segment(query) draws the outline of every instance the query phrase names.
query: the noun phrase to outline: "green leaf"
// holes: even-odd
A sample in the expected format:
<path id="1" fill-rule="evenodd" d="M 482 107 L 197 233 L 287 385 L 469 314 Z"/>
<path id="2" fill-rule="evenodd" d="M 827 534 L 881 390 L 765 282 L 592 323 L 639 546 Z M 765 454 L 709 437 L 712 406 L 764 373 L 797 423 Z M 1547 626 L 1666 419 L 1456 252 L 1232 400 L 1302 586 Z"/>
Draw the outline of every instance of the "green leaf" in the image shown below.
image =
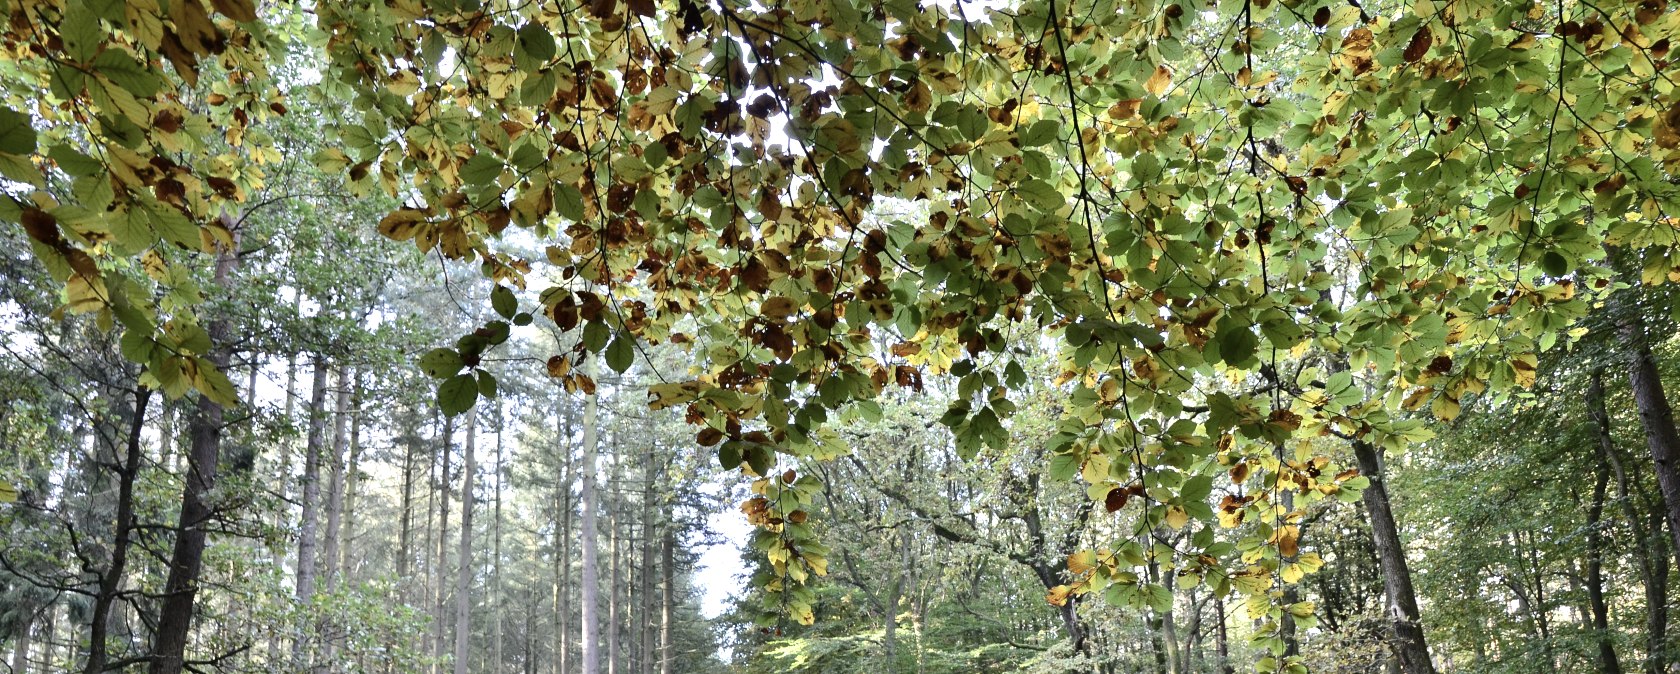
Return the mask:
<path id="1" fill-rule="evenodd" d="M 448 379 L 439 386 L 437 394 L 437 402 L 440 410 L 445 414 L 452 416 L 458 415 L 472 409 L 479 395 L 477 380 L 470 374 L 459 374 Z"/>
<path id="2" fill-rule="evenodd" d="M 192 384 L 200 393 L 213 402 L 225 406 L 232 406 L 238 403 L 237 393 L 234 386 L 225 374 L 214 368 L 213 364 L 203 358 L 194 357 L 195 370 Z"/>
<path id="3" fill-rule="evenodd" d="M 622 374 L 630 368 L 634 360 L 634 337 L 625 332 L 621 331 L 616 336 L 606 350 L 605 356 L 608 366 L 614 371 Z"/>
<path id="4" fill-rule="evenodd" d="M 1218 351 L 1221 360 L 1232 366 L 1240 366 L 1252 359 L 1258 346 L 1258 339 L 1247 326 L 1233 323 L 1228 321 L 1222 321 L 1218 335 Z"/>
<path id="5" fill-rule="evenodd" d="M 1020 141 L 1023 147 L 1032 147 L 1048 144 L 1056 140 L 1060 131 L 1061 125 L 1058 120 L 1050 119 L 1042 119 L 1020 133 Z"/>
<path id="6" fill-rule="evenodd" d="M 1172 608 L 1174 598 L 1172 591 L 1163 585 L 1155 584 L 1147 584 L 1142 586 L 1147 604 L 1155 612 L 1164 614 Z"/>
<path id="7" fill-rule="evenodd" d="M 1541 258 L 1541 268 L 1548 275 L 1554 277 L 1560 277 L 1566 275 L 1570 269 L 1568 259 L 1556 251 L 1548 251 Z"/>
<path id="8" fill-rule="evenodd" d="M 518 302 L 513 292 L 505 286 L 498 285 L 493 288 L 490 296 L 493 309 L 504 318 L 513 319 L 518 312 Z"/>
<path id="9" fill-rule="evenodd" d="M 488 372 L 484 370 L 477 370 L 477 387 L 480 395 L 487 399 L 495 399 L 498 395 L 498 382 L 496 378 Z"/>
<path id="10" fill-rule="evenodd" d="M 435 378 L 449 377 L 458 373 L 464 366 L 464 361 L 457 351 L 447 348 L 436 348 L 423 355 L 419 361 L 419 367 L 429 376 Z"/>
<path id="11" fill-rule="evenodd" d="M 613 334 L 606 324 L 600 321 L 591 321 L 585 325 L 582 336 L 582 341 L 586 349 L 593 353 L 599 353 L 606 345 L 608 340 Z"/>
<path id="12" fill-rule="evenodd" d="M 753 472 L 760 476 L 767 476 L 774 463 L 774 453 L 771 448 L 760 444 L 752 444 L 747 447 L 744 458 Z"/>
<path id="13" fill-rule="evenodd" d="M 465 163 L 460 170 L 460 176 L 467 184 L 481 187 L 493 184 L 499 177 L 504 169 L 504 164 L 492 154 L 486 151 L 480 151 Z"/>
<path id="14" fill-rule="evenodd" d="M 534 20 L 523 25 L 516 33 L 516 56 L 520 61 L 521 67 L 528 70 L 536 70 L 555 56 L 557 52 L 556 41 L 547 28 Z"/>
<path id="15" fill-rule="evenodd" d="M 120 87 L 140 98 L 149 98 L 155 95 L 163 84 L 157 74 L 142 65 L 119 50 L 108 50 L 99 54 L 92 62 L 92 66 L 95 71 Z"/>
<path id="16" fill-rule="evenodd" d="M 75 177 L 91 176 L 101 171 L 104 167 L 100 162 L 84 154 L 65 144 L 52 146 L 46 155 L 68 174 Z"/>
<path id="17" fill-rule="evenodd" d="M 735 470 L 739 468 L 743 458 L 740 443 L 735 441 L 729 441 L 721 444 L 718 450 L 718 455 L 720 466 L 725 470 Z"/>
<path id="18" fill-rule="evenodd" d="M 29 117 L 4 106 L 0 106 L 0 152 L 21 155 L 33 153 L 37 146 L 36 134 Z"/>
<path id="19" fill-rule="evenodd" d="M 1180 496 L 1184 502 L 1197 502 L 1206 500 L 1212 491 L 1212 479 L 1206 475 L 1196 475 L 1186 481 L 1180 491 Z"/>
<path id="20" fill-rule="evenodd" d="M 4 482 L 0 482 L 0 503 L 12 503 L 16 502 L 19 496 L 19 491 L 15 486 L 10 483 Z"/>
<path id="21" fill-rule="evenodd" d="M 75 2 L 68 8 L 59 26 L 59 30 L 66 54 L 78 63 L 86 63 L 91 59 L 103 41 L 104 33 L 100 26 L 97 14 Z"/>

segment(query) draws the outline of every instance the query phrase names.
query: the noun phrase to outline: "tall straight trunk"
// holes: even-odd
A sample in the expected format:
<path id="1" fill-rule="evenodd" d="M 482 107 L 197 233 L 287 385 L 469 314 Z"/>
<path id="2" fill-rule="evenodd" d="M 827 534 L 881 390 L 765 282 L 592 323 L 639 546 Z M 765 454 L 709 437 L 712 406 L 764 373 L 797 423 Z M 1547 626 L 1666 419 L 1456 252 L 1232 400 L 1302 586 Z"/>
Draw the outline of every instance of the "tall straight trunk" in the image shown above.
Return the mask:
<path id="1" fill-rule="evenodd" d="M 134 512 L 134 488 L 142 461 L 142 432 L 145 415 L 152 391 L 143 385 L 136 385 L 132 410 L 125 406 L 120 410 L 129 414 L 125 456 L 118 468 L 118 491 L 110 563 L 100 576 L 90 620 L 89 656 L 86 661 L 84 670 L 85 674 L 100 674 L 105 670 L 107 661 L 107 639 L 112 609 L 118 598 L 120 587 L 127 569 L 127 560 L 136 519 Z M 21 640 L 27 643 L 27 624 Z"/>
<path id="2" fill-rule="evenodd" d="M 472 551 L 472 524 L 476 470 L 475 457 L 477 414 L 475 410 L 468 412 L 461 493 L 461 529 L 457 558 L 458 569 L 455 602 L 454 674 L 466 674 L 471 632 L 470 608 L 471 604 L 470 582 L 473 570 Z"/>
<path id="3" fill-rule="evenodd" d="M 342 555 L 339 574 L 341 581 L 347 583 L 352 580 L 350 576 L 354 563 L 354 544 L 357 518 L 355 510 L 357 494 L 361 487 L 360 466 L 363 449 L 361 441 L 363 416 L 362 407 L 362 393 L 360 385 L 360 374 L 353 370 L 350 379 L 351 396 L 350 415 L 349 455 L 346 470 L 342 524 L 343 530 L 340 536 Z"/>
<path id="4" fill-rule="evenodd" d="M 295 597 L 301 609 L 311 602 L 315 592 L 320 490 L 319 476 L 321 457 L 326 431 L 325 399 L 328 381 L 328 367 L 323 356 L 317 354 L 314 358 L 314 371 L 308 408 L 309 419 L 301 484 L 301 516 L 296 574 Z M 292 647 L 293 669 L 301 669 L 305 666 L 308 641 L 301 629 Z"/>
<path id="5" fill-rule="evenodd" d="M 657 612 L 657 598 L 653 590 L 654 552 L 654 499 L 658 464 L 656 447 L 650 444 L 644 468 L 643 491 L 642 495 L 641 550 L 638 567 L 641 574 L 641 618 L 638 622 L 641 639 L 640 672 L 644 674 L 652 674 L 655 660 L 654 616 Z"/>
<path id="6" fill-rule="evenodd" d="M 889 672 L 894 670 L 897 654 L 897 614 L 903 594 L 906 572 L 911 561 L 908 532 L 901 532 L 899 544 L 900 550 L 899 564 L 895 571 L 893 582 L 889 588 L 884 604 L 882 649 L 884 664 Z"/>
<path id="7" fill-rule="evenodd" d="M 555 674 L 569 674 L 571 634 L 570 627 L 571 567 L 570 563 L 572 519 L 571 491 L 575 470 L 570 444 L 572 436 L 571 418 L 563 409 L 564 396 L 557 398 L 557 416 L 563 420 L 558 451 L 562 452 L 562 483 L 555 486 L 554 500 L 560 523 L 554 534 L 558 553 L 554 560 L 556 628 L 558 632 L 558 652 L 555 664 Z"/>
<path id="8" fill-rule="evenodd" d="M 344 463 L 348 442 L 348 422 L 351 394 L 349 371 L 341 365 L 338 369 L 336 399 L 334 410 L 333 434 L 328 463 L 329 479 L 327 495 L 327 515 L 324 536 L 323 552 L 318 562 L 322 583 L 330 592 L 336 584 L 344 500 L 345 468 Z"/>
<path id="9" fill-rule="evenodd" d="M 1656 674 L 1668 671 L 1668 612 L 1667 588 L 1670 571 L 1669 556 L 1662 549 L 1665 541 L 1661 531 L 1667 520 L 1666 508 L 1659 504 L 1652 504 L 1648 518 L 1647 539 L 1656 554 L 1651 555 L 1649 573 L 1645 583 L 1645 596 L 1647 608 L 1647 673 Z"/>
<path id="10" fill-rule="evenodd" d="M 440 481 L 436 488 L 439 499 L 439 529 L 437 539 L 436 563 L 437 593 L 434 606 L 434 630 L 432 651 L 436 664 L 433 671 L 441 671 L 443 658 L 450 650 L 445 646 L 448 640 L 447 619 L 450 615 L 448 603 L 449 568 L 447 552 L 449 540 L 449 497 L 453 486 L 450 471 L 450 457 L 452 453 L 455 430 L 454 417 L 446 416 L 443 423 L 443 441 L 440 453 Z"/>
<path id="11" fill-rule="evenodd" d="M 668 525 L 664 528 L 661 544 L 661 569 L 662 577 L 660 631 L 660 674 L 673 674 L 674 659 L 673 624 L 675 609 L 675 542 L 676 535 L 674 527 Z"/>
<path id="12" fill-rule="evenodd" d="M 620 591 L 622 584 L 620 578 L 620 545 L 621 541 L 619 515 L 622 508 L 622 497 L 619 455 L 615 445 L 609 477 L 609 483 L 605 490 L 608 495 L 606 510 L 608 518 L 609 551 L 608 580 L 608 612 L 605 633 L 608 654 L 607 665 L 607 674 L 619 674 L 621 662 L 621 612 Z"/>
<path id="13" fill-rule="evenodd" d="M 502 614 L 501 605 L 503 600 L 502 591 L 501 563 L 502 555 L 502 518 L 503 470 L 504 430 L 505 422 L 502 405 L 498 402 L 495 419 L 496 427 L 495 464 L 495 490 L 493 532 L 493 540 L 491 603 L 493 615 L 493 647 L 492 670 L 495 674 L 500 674 L 503 669 L 504 654 Z"/>
<path id="14" fill-rule="evenodd" d="M 14 639 L 13 650 L 10 661 L 11 674 L 28 674 L 29 668 L 29 654 L 31 647 L 31 633 L 35 620 L 35 615 L 32 611 L 25 614 L 22 624 L 18 626 L 18 631 Z"/>
<path id="15" fill-rule="evenodd" d="M 1404 674 L 1434 674 L 1435 670 L 1426 643 L 1415 592 L 1412 585 L 1404 549 L 1386 488 L 1381 455 L 1376 447 L 1364 441 L 1355 440 L 1352 444 L 1360 472 L 1371 481 L 1361 496 L 1369 521 L 1390 610 L 1391 645 Z"/>
<path id="16" fill-rule="evenodd" d="M 1225 611 L 1225 603 L 1223 598 L 1214 595 L 1212 599 L 1215 607 L 1215 618 L 1217 622 L 1216 633 L 1216 654 L 1218 659 L 1217 670 L 1220 674 L 1234 674 L 1234 667 L 1231 662 L 1229 649 L 1227 629 L 1227 619 Z"/>
<path id="17" fill-rule="evenodd" d="M 189 430 L 190 443 L 188 475 L 183 486 L 182 502 L 163 600 L 153 640 L 149 674 L 180 674 L 185 664 L 185 652 L 193 617 L 203 556 L 208 534 L 204 527 L 215 512 L 211 500 L 217 485 L 224 412 L 222 405 L 200 394 Z M 217 248 L 212 282 L 231 297 L 232 274 L 239 263 L 238 251 L 239 229 L 228 216 L 222 216 L 222 222 L 232 233 L 231 244 Z M 207 359 L 217 371 L 227 373 L 231 361 L 230 346 L 234 338 L 230 318 L 218 315 L 210 321 L 207 331 L 212 347 Z"/>
<path id="18" fill-rule="evenodd" d="M 582 674 L 600 674 L 599 633 L 599 587 L 597 549 L 597 528 L 596 459 L 598 438 L 597 419 L 597 393 L 586 395 L 583 422 L 583 464 L 582 469 L 580 542 L 582 549 L 581 608 Z M 595 369 L 592 358 L 586 366 L 591 377 Z"/>
<path id="19" fill-rule="evenodd" d="M 436 569 L 433 554 L 434 522 L 439 452 L 434 449 L 428 453 L 424 509 L 425 517 L 421 533 L 421 540 L 416 560 L 420 568 L 420 596 L 417 605 L 429 608 L 434 600 L 435 582 L 439 573 Z M 435 616 L 425 633 L 416 636 L 420 638 L 421 644 L 415 651 L 423 653 L 429 651 L 433 642 L 435 631 L 439 628 Z M 442 423 L 434 410 L 431 426 L 441 429 Z"/>
<path id="20" fill-rule="evenodd" d="M 1620 299 L 1610 302 L 1627 365 L 1627 374 L 1653 463 L 1666 511 L 1666 517 L 1673 545 L 1672 554 L 1680 555 L 1680 436 L 1677 432 L 1672 409 L 1666 398 L 1657 363 L 1649 344 L 1646 323 L 1637 302 L 1629 300 L 1627 296 L 1638 291 L 1636 287 L 1617 294 Z"/>
<path id="21" fill-rule="evenodd" d="M 1591 372 L 1587 397 L 1588 412 L 1597 427 L 1598 453 L 1597 479 L 1588 513 L 1588 544 L 1585 579 L 1592 626 L 1598 646 L 1599 669 L 1606 674 L 1621 674 L 1622 669 L 1618 660 L 1608 622 L 1608 606 L 1604 595 L 1602 518 L 1611 475 L 1611 462 L 1615 452 L 1603 386 L 1603 368 L 1596 368 Z"/>
<path id="22" fill-rule="evenodd" d="M 413 498 L 415 439 L 418 434 L 418 429 L 414 429 L 416 433 L 405 438 L 403 451 L 400 506 L 400 517 L 397 564 L 397 578 L 408 578 L 411 563 L 413 539 Z M 404 582 L 403 593 L 406 597 L 409 584 Z"/>

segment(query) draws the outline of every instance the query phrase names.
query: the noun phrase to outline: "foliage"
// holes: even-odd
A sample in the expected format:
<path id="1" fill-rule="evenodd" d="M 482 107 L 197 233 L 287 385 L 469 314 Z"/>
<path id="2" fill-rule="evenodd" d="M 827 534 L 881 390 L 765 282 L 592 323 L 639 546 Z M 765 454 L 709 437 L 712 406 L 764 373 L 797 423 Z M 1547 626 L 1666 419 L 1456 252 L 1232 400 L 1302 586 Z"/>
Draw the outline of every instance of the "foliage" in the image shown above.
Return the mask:
<path id="1" fill-rule="evenodd" d="M 964 459 L 1006 447 L 1027 376 L 1020 343 L 1053 342 L 1065 404 L 1045 445 L 1048 477 L 1084 483 L 1082 504 L 1126 522 L 1066 558 L 1066 581 L 1047 592 L 1056 606 L 1089 595 L 1162 614 L 1175 603 L 1161 572 L 1250 597 L 1265 668 L 1297 669 L 1283 638 L 1288 615 L 1309 623 L 1312 606 L 1286 588 L 1322 564 L 1301 542 L 1301 524 L 1320 500 L 1353 499 L 1367 478 L 1343 470 L 1320 437 L 1339 436 L 1396 450 L 1430 437 L 1416 409 L 1450 422 L 1477 393 L 1495 400 L 1535 384 L 1540 355 L 1573 338 L 1596 293 L 1612 288 L 1605 250 L 1631 250 L 1646 284 L 1680 278 L 1671 158 L 1680 141 L 1680 107 L 1664 66 L 1680 13 L 1663 4 L 1452 0 L 1360 5 L 1314 0 L 1181 3 L 1033 0 L 994 6 L 807 0 L 778 5 L 682 0 L 328 2 L 275 10 L 271 26 L 248 0 L 121 3 L 52 0 L 11 3 L 0 75 L 0 174 L 22 185 L 0 202 L 0 218 L 20 224 L 62 292 L 61 312 L 95 314 L 155 389 L 233 403 L 233 384 L 210 365 L 194 258 L 230 249 L 279 155 L 272 130 L 289 107 L 272 74 L 309 78 L 319 109 L 336 109 L 313 161 L 352 190 L 401 202 L 378 221 L 381 234 L 443 259 L 470 262 L 497 285 L 488 302 L 498 316 L 422 359 L 447 415 L 499 394 L 487 357 L 538 312 L 576 339 L 546 366 L 570 391 L 597 391 L 581 364 L 597 356 L 622 374 L 651 346 L 677 344 L 691 353 L 690 372 L 649 387 L 653 409 L 680 407 L 724 465 L 756 479 L 747 503 L 776 613 L 812 622 L 818 595 L 804 583 L 832 568 L 812 515 L 822 484 L 788 466 L 848 451 L 830 421 L 873 418 L 889 385 L 920 392 L 938 374 L 958 380 L 942 420 Z M 281 69 L 294 50 L 309 55 L 297 71 Z"/>

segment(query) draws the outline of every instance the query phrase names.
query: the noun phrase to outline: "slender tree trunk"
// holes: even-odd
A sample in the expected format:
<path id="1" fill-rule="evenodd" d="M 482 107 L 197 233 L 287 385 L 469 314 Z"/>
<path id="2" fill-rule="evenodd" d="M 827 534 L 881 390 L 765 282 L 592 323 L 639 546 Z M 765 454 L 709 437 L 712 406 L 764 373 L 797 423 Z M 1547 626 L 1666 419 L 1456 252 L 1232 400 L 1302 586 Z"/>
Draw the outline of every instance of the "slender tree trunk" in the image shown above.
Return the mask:
<path id="1" fill-rule="evenodd" d="M 608 517 L 609 550 L 608 587 L 608 612 L 605 633 L 608 654 L 607 665 L 607 674 L 619 674 L 621 662 L 621 580 L 620 549 L 621 541 L 619 517 L 623 504 L 622 484 L 618 448 L 615 444 L 607 488 L 606 512 Z"/>
<path id="2" fill-rule="evenodd" d="M 598 597 L 599 593 L 596 529 L 597 505 L 596 483 L 597 425 L 597 394 L 591 393 L 586 396 L 583 423 L 583 451 L 580 542 L 582 547 L 581 612 L 582 674 L 600 674 Z M 594 374 L 593 359 L 585 366 Z"/>
<path id="3" fill-rule="evenodd" d="M 1619 300 L 1611 303 L 1628 368 L 1627 373 L 1634 400 L 1653 461 L 1659 487 L 1664 501 L 1674 554 L 1680 555 L 1680 435 L 1676 429 L 1673 412 L 1666 398 L 1657 363 L 1649 344 L 1646 323 L 1637 302 L 1630 300 L 1628 296 L 1638 291 L 1638 287 L 1618 293 Z"/>
<path id="4" fill-rule="evenodd" d="M 457 559 L 458 569 L 455 602 L 454 674 L 467 674 L 471 631 L 470 609 L 471 605 L 471 578 L 473 570 L 472 551 L 472 523 L 476 472 L 475 455 L 477 410 L 468 413 L 461 494 L 461 530 Z"/>
<path id="5" fill-rule="evenodd" d="M 664 529 L 661 546 L 662 593 L 660 631 L 660 674 L 673 674 L 674 658 L 673 627 L 675 608 L 675 527 L 668 524 Z"/>
<path id="6" fill-rule="evenodd" d="M 555 674 L 570 674 L 571 621 L 571 571 L 570 559 L 571 549 L 572 513 L 571 490 L 576 475 L 570 444 L 572 429 L 571 419 L 563 408 L 564 396 L 557 399 L 557 415 L 563 422 L 559 446 L 561 454 L 563 481 L 556 487 L 554 497 L 560 523 L 554 534 L 558 555 L 554 562 L 556 585 L 555 593 L 556 627 L 559 633 Z"/>
<path id="7" fill-rule="evenodd" d="M 346 471 L 343 512 L 343 530 L 340 537 L 342 553 L 339 575 L 341 582 L 350 583 L 355 556 L 354 550 L 357 516 L 355 511 L 357 494 L 361 486 L 360 466 L 363 448 L 361 441 L 363 415 L 362 410 L 362 393 L 360 385 L 360 374 L 353 370 L 350 377 L 351 397 L 350 415 L 351 423 L 349 442 L 349 454 Z"/>
<path id="8" fill-rule="evenodd" d="M 440 454 L 440 481 L 437 487 L 439 499 L 439 530 L 437 538 L 436 560 L 437 595 L 434 607 L 434 636 L 432 651 L 437 664 L 433 670 L 441 671 L 443 659 L 451 651 L 446 645 L 450 634 L 447 628 L 450 607 L 448 603 L 449 568 L 448 559 L 449 535 L 449 497 L 454 484 L 450 472 L 450 458 L 453 448 L 453 439 L 455 431 L 454 417 L 446 416 L 443 423 L 444 440 Z"/>
<path id="9" fill-rule="evenodd" d="M 164 596 L 154 636 L 149 674 L 179 674 L 183 670 L 187 643 L 193 617 L 199 576 L 208 532 L 203 528 L 214 513 L 213 495 L 216 488 L 223 426 L 223 406 L 202 395 L 198 399 L 196 413 L 188 429 L 191 443 L 188 474 L 183 488 L 182 503 Z M 219 315 L 210 321 L 207 331 L 212 347 L 207 359 L 217 371 L 227 373 L 231 361 L 230 346 L 233 340 L 233 329 L 228 316 Z M 225 216 L 221 219 L 233 233 L 231 244 L 218 249 L 214 266 L 214 284 L 231 296 L 232 275 L 238 264 L 239 229 Z"/>
<path id="10" fill-rule="evenodd" d="M 402 466 L 400 530 L 398 543 L 397 574 L 399 578 L 409 578 L 409 574 L 413 552 L 413 499 L 415 446 L 419 430 L 415 427 L 410 435 L 404 438 Z M 407 597 L 410 584 L 403 584 L 403 596 Z"/>
<path id="11" fill-rule="evenodd" d="M 493 617 L 493 646 L 492 671 L 496 674 L 501 674 L 504 668 L 504 652 L 502 614 L 501 605 L 503 601 L 501 568 L 502 550 L 503 461 L 504 441 L 503 436 L 505 421 L 501 404 L 499 401 L 496 409 L 495 484 L 491 601 Z"/>
<path id="12" fill-rule="evenodd" d="M 308 408 L 309 417 L 301 489 L 301 517 L 296 574 L 295 597 L 301 611 L 306 611 L 315 593 L 320 489 L 319 475 L 322 449 L 325 443 L 326 425 L 325 400 L 328 381 L 328 367 L 323 356 L 317 354 L 314 359 L 314 371 Z M 293 668 L 300 671 L 307 666 L 309 641 L 300 628 L 292 647 Z M 307 614 L 302 619 L 307 622 Z"/>
<path id="13" fill-rule="evenodd" d="M 1230 658 L 1227 629 L 1227 619 L 1225 611 L 1225 603 L 1223 598 L 1215 596 L 1213 598 L 1215 609 L 1215 617 L 1217 622 L 1216 635 L 1216 654 L 1218 659 L 1217 670 L 1220 674 L 1234 674 L 1234 667 Z"/>
<path id="14" fill-rule="evenodd" d="M 1592 626 L 1598 646 L 1599 670 L 1605 674 L 1621 674 L 1622 670 L 1614 648 L 1614 643 L 1608 622 L 1608 607 L 1604 594 L 1604 581 L 1602 572 L 1604 544 L 1602 526 L 1602 519 L 1611 473 L 1611 460 L 1615 452 L 1608 413 L 1604 398 L 1603 368 L 1596 368 L 1591 373 L 1587 397 L 1588 411 L 1597 426 L 1599 460 L 1592 501 L 1588 513 L 1588 534 L 1585 579 Z"/>
<path id="15" fill-rule="evenodd" d="M 439 573 L 435 566 L 435 559 L 432 553 L 433 547 L 436 496 L 438 480 L 439 451 L 434 447 L 428 454 L 424 512 L 425 516 L 417 559 L 421 580 L 419 607 L 430 607 L 435 601 L 435 586 Z M 420 646 L 415 652 L 428 653 L 434 642 L 435 632 L 439 627 L 435 614 L 426 632 L 416 636 L 420 638 Z M 434 407 L 431 426 L 441 429 L 442 423 Z"/>
<path id="16" fill-rule="evenodd" d="M 640 666 L 637 670 L 643 674 L 653 674 L 655 654 L 654 616 L 657 611 L 657 598 L 653 590 L 654 552 L 654 494 L 657 488 L 656 484 L 658 465 L 656 446 L 651 443 L 644 468 L 644 487 L 642 496 L 641 551 L 638 567 L 641 573 L 641 618 L 638 622 L 641 642 Z"/>
<path id="17" fill-rule="evenodd" d="M 25 615 L 16 635 L 10 662 L 11 674 L 29 674 L 29 653 L 31 646 L 31 633 L 35 620 L 35 613 L 31 611 Z"/>
<path id="18" fill-rule="evenodd" d="M 101 575 L 90 618 L 89 656 L 84 670 L 85 674 L 103 674 L 107 661 L 107 637 L 112 609 L 115 603 L 126 571 L 132 533 L 136 522 L 134 511 L 134 487 L 142 461 L 142 431 L 151 391 L 143 385 L 136 385 L 132 410 L 129 414 L 125 457 L 118 469 L 118 491 L 111 557 L 108 567 Z M 27 623 L 21 638 L 27 648 Z"/>
<path id="19" fill-rule="evenodd" d="M 888 672 L 895 672 L 897 642 L 897 618 L 898 608 L 903 594 L 906 570 L 911 562 L 908 533 L 901 533 L 900 542 L 900 560 L 886 598 L 883 617 L 884 631 L 882 646 L 884 662 Z"/>
<path id="20" fill-rule="evenodd" d="M 348 443 L 348 421 L 351 395 L 349 372 L 341 365 L 337 370 L 337 387 L 334 410 L 333 436 L 329 454 L 327 503 L 323 550 L 318 562 L 318 573 L 325 588 L 331 591 L 336 583 L 338 566 L 340 537 L 344 500 L 345 457 Z"/>
<path id="21" fill-rule="evenodd" d="M 1668 671 L 1668 651 L 1670 647 L 1667 636 L 1668 626 L 1668 580 L 1670 573 L 1669 555 L 1662 549 L 1666 542 L 1661 532 L 1667 521 L 1667 509 L 1654 503 L 1647 518 L 1649 535 L 1647 539 L 1656 554 L 1651 556 L 1650 572 L 1645 587 L 1645 597 L 1648 611 L 1647 618 L 1647 672 L 1654 674 Z"/>
<path id="22" fill-rule="evenodd" d="M 1369 520 L 1390 609 L 1392 647 L 1405 674 L 1434 674 L 1435 668 L 1430 658 L 1421 623 L 1419 610 L 1397 525 L 1386 489 L 1382 460 L 1378 449 L 1366 442 L 1356 440 L 1352 443 L 1360 472 L 1371 481 L 1361 496 Z"/>

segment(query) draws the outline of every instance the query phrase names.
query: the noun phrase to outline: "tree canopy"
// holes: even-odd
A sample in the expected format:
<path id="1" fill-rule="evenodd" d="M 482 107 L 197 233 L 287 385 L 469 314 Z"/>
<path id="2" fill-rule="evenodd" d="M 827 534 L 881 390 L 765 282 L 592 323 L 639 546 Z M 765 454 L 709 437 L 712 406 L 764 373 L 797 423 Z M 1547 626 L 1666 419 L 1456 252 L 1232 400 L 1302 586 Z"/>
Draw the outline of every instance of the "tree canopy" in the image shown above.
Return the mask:
<path id="1" fill-rule="evenodd" d="M 1428 437 L 1424 415 L 1451 421 L 1470 396 L 1501 396 L 1535 385 L 1540 356 L 1585 334 L 1578 320 L 1619 286 L 1680 281 L 1680 220 L 1673 217 L 1680 111 L 1667 57 L 1680 16 L 1666 1 L 1608 2 L 1233 0 L 1217 3 L 1093 0 L 995 2 L 600 0 L 323 2 L 256 7 L 250 0 L 10 1 L 0 69 L 0 174 L 9 180 L 0 218 L 21 224 L 61 291 L 59 312 L 96 314 L 155 389 L 235 402 L 200 316 L 218 288 L 187 259 L 238 250 L 240 227 L 280 159 L 274 140 L 304 84 L 327 139 L 312 160 L 362 195 L 392 200 L 377 230 L 436 258 L 473 263 L 498 286 L 488 299 L 498 317 L 420 359 L 449 415 L 497 395 L 496 351 L 515 327 L 546 320 L 575 340 L 545 365 L 570 390 L 593 393 L 592 362 L 622 373 L 659 344 L 687 350 L 688 369 L 661 369 L 649 405 L 685 409 L 697 444 L 755 481 L 744 511 L 757 526 L 767 613 L 810 623 L 815 593 L 806 584 L 831 564 L 813 525 L 821 482 L 788 466 L 847 453 L 837 420 L 880 418 L 877 395 L 949 374 L 958 388 L 942 418 L 966 458 L 1008 443 L 1013 391 L 1034 384 L 1026 363 L 1042 345 L 1056 352 L 1052 383 L 1066 392 L 1044 455 L 1050 477 L 1082 482 L 1095 517 L 1135 512 L 1101 544 L 1066 556 L 1069 581 L 1048 590 L 1052 605 L 1099 593 L 1112 605 L 1155 607 L 1174 595 L 1148 567 L 1251 596 L 1271 668 L 1299 668 L 1281 632 L 1314 611 L 1287 589 L 1323 563 L 1301 540 L 1299 518 L 1316 499 L 1356 500 L 1369 479 L 1332 461 L 1319 438 L 1335 437 L 1395 450 Z M 1214 532 L 1244 526 L 1234 542 Z"/>

